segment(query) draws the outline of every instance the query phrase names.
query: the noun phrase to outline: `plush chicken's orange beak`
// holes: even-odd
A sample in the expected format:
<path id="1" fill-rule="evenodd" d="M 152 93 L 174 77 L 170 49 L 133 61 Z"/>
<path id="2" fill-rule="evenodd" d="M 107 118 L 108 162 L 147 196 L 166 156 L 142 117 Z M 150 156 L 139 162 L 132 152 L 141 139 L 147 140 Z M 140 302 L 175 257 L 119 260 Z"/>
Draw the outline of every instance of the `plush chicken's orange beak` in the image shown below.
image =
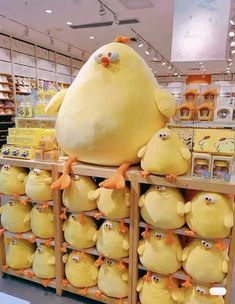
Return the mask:
<path id="1" fill-rule="evenodd" d="M 100 59 L 101 64 L 105 67 L 107 67 L 109 64 L 109 58 L 105 56 L 102 56 Z"/>

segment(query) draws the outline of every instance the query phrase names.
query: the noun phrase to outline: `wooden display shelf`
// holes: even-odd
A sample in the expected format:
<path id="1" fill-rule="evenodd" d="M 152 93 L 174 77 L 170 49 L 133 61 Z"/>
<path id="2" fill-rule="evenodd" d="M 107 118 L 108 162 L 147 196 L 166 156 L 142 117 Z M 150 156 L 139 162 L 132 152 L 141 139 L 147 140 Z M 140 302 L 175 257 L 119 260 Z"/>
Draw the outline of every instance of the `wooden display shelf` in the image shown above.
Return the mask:
<path id="1" fill-rule="evenodd" d="M 182 122 L 174 122 L 166 124 L 170 127 L 187 128 L 201 128 L 220 129 L 225 129 L 223 128 L 234 129 L 235 127 L 235 122 L 228 123 L 220 122 L 222 123 L 212 121 L 208 122 L 198 121 L 184 121 L 186 122 L 180 121 Z"/>
<path id="2" fill-rule="evenodd" d="M 48 170 L 52 170 L 54 167 L 55 163 L 35 161 L 33 160 L 27 160 L 8 158 L 4 158 L 0 157 L 0 165 L 2 165 L 6 164 L 19 167 L 32 168 L 36 168 Z"/>
<path id="3" fill-rule="evenodd" d="M 56 121 L 56 118 L 54 117 L 26 117 L 28 118 L 22 117 L 15 117 L 16 120 L 23 120 L 27 121 L 25 120 L 36 121 Z"/>
<path id="4" fill-rule="evenodd" d="M 16 234 L 18 233 L 12 233 L 8 231 L 7 231 L 5 232 L 4 233 L 4 237 L 14 238 L 15 237 L 18 235 L 20 235 L 20 238 L 23 239 L 28 240 L 35 235 L 30 231 L 26 233 Z M 39 244 L 44 244 L 47 240 L 48 239 L 43 239 L 36 237 L 35 242 Z M 50 242 L 50 246 L 55 246 L 55 244 L 54 240 Z"/>

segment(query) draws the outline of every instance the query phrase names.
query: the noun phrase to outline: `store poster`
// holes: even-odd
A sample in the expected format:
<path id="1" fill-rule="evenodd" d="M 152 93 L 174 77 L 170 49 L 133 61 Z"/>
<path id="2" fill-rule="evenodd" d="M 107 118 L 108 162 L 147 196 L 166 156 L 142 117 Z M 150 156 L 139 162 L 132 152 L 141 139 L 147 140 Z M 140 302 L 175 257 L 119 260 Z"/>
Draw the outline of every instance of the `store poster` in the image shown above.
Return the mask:
<path id="1" fill-rule="evenodd" d="M 230 0 L 174 0 L 174 10 L 171 62 L 197 61 L 218 60 L 224 60 L 226 55 L 226 50 L 228 35 L 230 12 Z"/>

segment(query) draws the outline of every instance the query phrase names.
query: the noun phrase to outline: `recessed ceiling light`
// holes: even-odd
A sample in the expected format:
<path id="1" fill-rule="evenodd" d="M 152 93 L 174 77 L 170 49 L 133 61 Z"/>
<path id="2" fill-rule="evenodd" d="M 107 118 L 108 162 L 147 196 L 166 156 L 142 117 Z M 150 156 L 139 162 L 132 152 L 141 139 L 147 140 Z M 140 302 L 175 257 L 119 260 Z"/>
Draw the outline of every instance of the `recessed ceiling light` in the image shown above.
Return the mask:
<path id="1" fill-rule="evenodd" d="M 179 74 L 176 72 L 173 74 L 176 76 Z"/>
<path id="2" fill-rule="evenodd" d="M 229 33 L 229 37 L 234 37 L 235 36 L 235 32 L 234 31 L 230 31 Z"/>
<path id="3" fill-rule="evenodd" d="M 206 67 L 203 65 L 201 65 L 202 70 L 204 68 Z"/>
<path id="4" fill-rule="evenodd" d="M 147 50 L 145 51 L 146 55 L 149 55 L 149 53 L 150 55 L 149 50 Z"/>
<path id="5" fill-rule="evenodd" d="M 44 11 L 47 13 L 50 14 L 52 13 L 52 10 L 50 9 L 48 9 Z"/>
<path id="6" fill-rule="evenodd" d="M 143 43 L 141 43 L 137 46 L 140 48 L 143 47 Z"/>
<path id="7" fill-rule="evenodd" d="M 163 61 L 162 64 L 162 66 L 166 65 L 166 62 Z"/>
<path id="8" fill-rule="evenodd" d="M 203 62 L 200 62 L 200 65 L 203 65 Z"/>
<path id="9" fill-rule="evenodd" d="M 230 58 L 226 59 L 230 62 L 232 61 L 232 58 Z"/>
<path id="10" fill-rule="evenodd" d="M 230 46 L 233 47 L 235 46 L 235 41 L 231 41 Z"/>
<path id="11" fill-rule="evenodd" d="M 153 57 L 153 60 L 157 61 L 158 59 L 155 57 Z"/>
<path id="12" fill-rule="evenodd" d="M 230 62 L 229 65 L 230 67 L 232 64 L 232 62 Z"/>
<path id="13" fill-rule="evenodd" d="M 231 52 L 231 54 L 234 54 L 235 53 L 235 49 L 234 48 Z"/>
<path id="14" fill-rule="evenodd" d="M 228 75 L 230 72 L 228 69 L 227 71 Z"/>
<path id="15" fill-rule="evenodd" d="M 227 70 L 230 70 L 230 67 L 227 67 Z"/>
<path id="16" fill-rule="evenodd" d="M 89 39 L 94 39 L 95 37 L 94 36 L 90 36 Z"/>
<path id="17" fill-rule="evenodd" d="M 173 67 L 170 65 L 169 64 L 168 69 L 171 69 Z"/>
<path id="18" fill-rule="evenodd" d="M 66 24 L 68 25 L 72 25 L 72 22 L 71 21 L 67 21 Z"/>

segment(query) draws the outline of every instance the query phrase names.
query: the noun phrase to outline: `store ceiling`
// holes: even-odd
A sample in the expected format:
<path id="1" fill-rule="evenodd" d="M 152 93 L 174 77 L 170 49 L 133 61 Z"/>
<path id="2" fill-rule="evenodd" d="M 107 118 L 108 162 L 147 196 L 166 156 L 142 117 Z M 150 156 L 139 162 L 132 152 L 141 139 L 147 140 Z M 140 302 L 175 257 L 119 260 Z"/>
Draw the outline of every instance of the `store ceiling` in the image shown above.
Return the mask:
<path id="1" fill-rule="evenodd" d="M 12 35 L 31 42 L 65 53 L 81 57 L 81 51 L 72 47 L 71 52 L 68 52 L 68 44 L 84 49 L 90 52 L 92 52 L 100 46 L 113 40 L 113 38 L 119 35 L 124 35 L 132 37 L 136 37 L 130 29 L 132 27 L 147 41 L 165 57 L 170 60 L 173 19 L 173 0 L 104 0 L 103 2 L 115 12 L 119 20 L 135 18 L 140 21 L 139 23 L 124 25 L 116 25 L 93 28 L 72 29 L 66 22 L 69 21 L 76 25 L 113 21 L 113 15 L 108 12 L 104 16 L 100 16 L 99 11 L 100 5 L 98 0 L 9 0 L 0 0 L 0 14 L 6 17 L 0 17 L 0 32 Z M 149 65 L 158 75 L 169 75 L 173 73 L 173 70 L 168 70 L 166 65 L 162 67 L 161 63 L 157 63 L 153 61 L 154 53 L 147 56 L 145 53 L 146 45 L 138 49 L 138 42 L 132 42 L 132 46 L 148 61 Z M 203 63 L 206 69 L 206 73 L 217 73 L 226 72 L 226 60 L 224 61 L 208 61 Z M 192 62 L 188 63 L 180 63 L 174 64 L 183 74 L 199 74 L 200 62 Z M 27 37 L 24 35 L 25 27 L 9 20 L 9 18 L 26 25 L 30 28 L 35 29 L 43 33 L 48 33 L 55 38 L 55 43 L 52 47 L 50 38 L 30 29 Z M 231 72 L 235 72 L 235 61 L 231 68 Z M 51 14 L 44 12 L 48 9 L 52 10 Z M 232 0 L 232 7 L 234 7 L 235 0 Z M 66 44 L 56 40 L 57 39 L 66 42 Z M 231 16 L 235 14 L 232 8 Z M 91 35 L 95 39 L 90 39 Z"/>

